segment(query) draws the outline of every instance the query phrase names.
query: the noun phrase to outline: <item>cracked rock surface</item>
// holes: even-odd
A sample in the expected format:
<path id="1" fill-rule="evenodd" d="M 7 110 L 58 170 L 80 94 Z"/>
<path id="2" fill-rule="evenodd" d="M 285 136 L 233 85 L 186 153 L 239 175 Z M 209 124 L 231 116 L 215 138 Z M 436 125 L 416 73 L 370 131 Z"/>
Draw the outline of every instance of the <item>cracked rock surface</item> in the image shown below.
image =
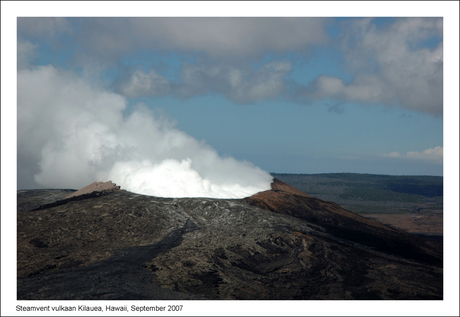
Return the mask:
<path id="1" fill-rule="evenodd" d="M 442 244 L 426 240 L 386 227 L 379 223 L 346 211 L 336 204 L 313 198 L 275 180 L 271 190 L 243 199 L 161 198 L 120 191 L 64 199 L 72 191 L 54 190 L 18 191 L 18 219 L 17 223 L 18 253 L 17 263 L 19 299 L 227 299 L 442 299 Z"/>

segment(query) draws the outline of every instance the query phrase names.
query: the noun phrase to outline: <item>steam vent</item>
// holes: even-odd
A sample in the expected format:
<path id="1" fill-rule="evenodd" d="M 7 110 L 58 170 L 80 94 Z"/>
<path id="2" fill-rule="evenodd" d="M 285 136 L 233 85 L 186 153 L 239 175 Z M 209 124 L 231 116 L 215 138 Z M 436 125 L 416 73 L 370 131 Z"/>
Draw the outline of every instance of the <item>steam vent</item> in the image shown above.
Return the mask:
<path id="1" fill-rule="evenodd" d="M 271 189 L 243 199 L 165 198 L 141 195 L 121 190 L 112 182 L 92 184 L 80 190 L 18 190 L 17 250 L 18 300 L 62 300 L 215 299 L 299 299 L 303 300 L 338 299 L 437 299 L 443 299 L 442 243 L 423 239 L 391 228 L 343 209 L 338 204 L 312 197 L 274 178 Z"/>

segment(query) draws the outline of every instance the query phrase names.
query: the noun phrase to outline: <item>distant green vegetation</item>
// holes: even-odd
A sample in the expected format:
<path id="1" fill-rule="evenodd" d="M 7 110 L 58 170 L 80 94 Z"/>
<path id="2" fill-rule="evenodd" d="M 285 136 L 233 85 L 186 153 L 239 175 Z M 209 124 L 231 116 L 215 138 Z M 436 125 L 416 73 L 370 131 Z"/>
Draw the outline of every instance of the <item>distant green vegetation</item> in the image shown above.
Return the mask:
<path id="1" fill-rule="evenodd" d="M 348 173 L 314 174 L 285 174 L 271 173 L 274 177 L 314 197 L 335 202 L 341 205 L 346 209 L 360 214 L 381 213 L 422 213 L 428 210 L 443 210 L 443 177 L 437 176 L 398 176 Z"/>

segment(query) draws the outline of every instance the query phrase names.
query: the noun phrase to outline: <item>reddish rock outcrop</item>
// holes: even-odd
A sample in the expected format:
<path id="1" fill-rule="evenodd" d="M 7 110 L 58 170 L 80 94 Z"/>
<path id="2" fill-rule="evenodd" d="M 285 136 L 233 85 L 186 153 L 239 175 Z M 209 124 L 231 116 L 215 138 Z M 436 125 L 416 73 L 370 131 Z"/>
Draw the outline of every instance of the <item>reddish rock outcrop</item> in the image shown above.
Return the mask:
<path id="1" fill-rule="evenodd" d="M 94 192 L 101 192 L 103 191 L 108 193 L 120 190 L 120 186 L 118 186 L 114 183 L 112 181 L 109 181 L 105 182 L 95 182 L 73 193 L 66 196 L 65 199 L 71 198 L 77 196 L 88 194 L 90 194 Z"/>
<path id="2" fill-rule="evenodd" d="M 382 252 L 394 254 L 418 261 L 439 265 L 442 261 L 442 250 L 440 251 L 438 245 L 433 245 L 429 242 L 407 233 L 389 227 L 377 221 L 366 218 L 344 209 L 339 204 L 312 197 L 275 178 L 271 186 L 271 190 L 260 192 L 245 199 L 250 204 L 276 213 L 288 215 L 305 220 L 311 223 L 325 228 L 326 232 L 335 236 L 368 246 Z"/>

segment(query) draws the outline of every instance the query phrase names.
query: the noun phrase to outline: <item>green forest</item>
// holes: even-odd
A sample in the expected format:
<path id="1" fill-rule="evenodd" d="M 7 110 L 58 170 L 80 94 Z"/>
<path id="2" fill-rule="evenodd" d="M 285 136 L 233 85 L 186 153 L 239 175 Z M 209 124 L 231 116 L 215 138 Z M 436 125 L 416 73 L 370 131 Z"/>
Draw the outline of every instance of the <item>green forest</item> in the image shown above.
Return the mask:
<path id="1" fill-rule="evenodd" d="M 346 209 L 359 214 L 381 214 L 424 213 L 443 209 L 443 176 L 400 176 L 367 174 L 345 173 L 315 174 L 286 174 L 272 173 L 272 176 L 314 197 L 334 202 L 339 204 Z"/>

